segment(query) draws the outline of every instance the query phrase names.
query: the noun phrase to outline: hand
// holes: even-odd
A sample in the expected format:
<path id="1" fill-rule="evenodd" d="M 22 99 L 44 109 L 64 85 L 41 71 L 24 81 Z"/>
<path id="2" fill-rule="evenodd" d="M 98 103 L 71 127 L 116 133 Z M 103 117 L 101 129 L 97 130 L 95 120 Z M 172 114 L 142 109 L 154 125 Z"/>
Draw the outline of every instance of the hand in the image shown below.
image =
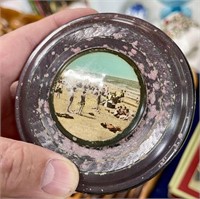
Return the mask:
<path id="1" fill-rule="evenodd" d="M 7 138 L 0 137 L 0 196 L 4 198 L 22 198 L 26 199 L 30 198 L 39 199 L 58 199 L 65 198 L 74 192 L 78 184 L 79 177 L 77 169 L 74 164 L 60 155 L 41 147 L 19 141 L 19 138 L 16 127 L 14 113 L 14 98 L 18 79 L 21 71 L 29 55 L 40 41 L 51 32 L 55 29 L 69 21 L 82 16 L 95 13 L 95 11 L 90 9 L 76 9 L 72 10 L 68 9 L 31 24 L 5 35 L 0 38 L 0 66 L 1 88 L 1 130 L 2 136 L 7 137 Z"/>

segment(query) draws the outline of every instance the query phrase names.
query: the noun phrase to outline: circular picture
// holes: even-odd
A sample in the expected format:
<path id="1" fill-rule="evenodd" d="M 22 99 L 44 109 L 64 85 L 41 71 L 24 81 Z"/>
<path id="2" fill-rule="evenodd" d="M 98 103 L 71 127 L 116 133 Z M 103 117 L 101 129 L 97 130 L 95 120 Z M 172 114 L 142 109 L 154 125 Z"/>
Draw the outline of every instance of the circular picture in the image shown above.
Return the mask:
<path id="1" fill-rule="evenodd" d="M 66 135 L 71 134 L 74 141 L 78 139 L 91 142 L 96 142 L 110 140 L 123 133 L 133 120 L 137 113 L 140 102 L 140 85 L 138 77 L 133 66 L 132 66 L 120 56 L 116 54 L 108 52 L 90 52 L 79 56 L 63 66 L 61 72 L 59 73 L 54 81 L 53 88 L 53 104 L 56 120 L 61 131 Z"/>

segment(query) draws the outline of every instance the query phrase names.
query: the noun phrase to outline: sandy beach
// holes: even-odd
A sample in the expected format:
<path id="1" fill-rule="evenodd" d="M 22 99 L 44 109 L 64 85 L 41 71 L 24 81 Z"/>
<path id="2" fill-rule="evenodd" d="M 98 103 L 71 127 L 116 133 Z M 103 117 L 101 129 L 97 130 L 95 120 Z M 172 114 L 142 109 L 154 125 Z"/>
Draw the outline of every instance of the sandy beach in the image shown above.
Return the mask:
<path id="1" fill-rule="evenodd" d="M 81 105 L 80 104 L 81 95 L 83 91 L 83 88 L 77 88 L 74 94 L 74 99 L 69 112 L 67 110 L 69 103 L 69 90 L 67 87 L 63 86 L 62 92 L 59 97 L 56 92 L 54 95 L 53 102 L 55 110 L 57 114 L 57 118 L 61 125 L 69 132 L 74 136 L 88 141 L 103 141 L 108 140 L 114 138 L 118 134 L 122 133 L 124 129 L 128 126 L 134 117 L 139 105 L 140 95 L 140 91 L 139 86 L 127 89 L 123 84 L 115 84 L 106 82 L 110 92 L 116 92 L 119 96 L 120 91 L 126 89 L 125 95 L 115 107 L 123 106 L 122 107 L 126 106 L 130 111 L 130 115 L 127 120 L 119 119 L 113 115 L 115 109 L 106 107 L 103 102 L 107 101 L 105 96 L 101 96 L 101 103 L 99 107 L 99 111 L 96 110 L 97 104 L 97 96 L 93 94 L 91 90 L 86 90 L 86 102 L 81 115 L 77 114 Z M 107 124 L 111 124 L 115 127 L 119 127 L 120 130 L 113 132 L 107 128 L 104 128 L 100 123 Z M 67 118 L 62 115 L 68 114 L 72 118 Z"/>

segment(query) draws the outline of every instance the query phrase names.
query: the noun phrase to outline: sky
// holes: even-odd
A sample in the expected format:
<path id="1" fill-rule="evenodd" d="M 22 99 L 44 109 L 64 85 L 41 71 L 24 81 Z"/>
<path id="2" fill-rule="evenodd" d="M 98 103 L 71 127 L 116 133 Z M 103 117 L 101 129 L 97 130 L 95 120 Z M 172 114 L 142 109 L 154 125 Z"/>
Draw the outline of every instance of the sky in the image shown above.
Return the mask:
<path id="1" fill-rule="evenodd" d="M 100 74 L 105 74 L 111 76 L 132 80 L 138 81 L 137 76 L 134 71 L 133 69 L 125 60 L 118 56 L 114 54 L 107 52 L 90 52 L 92 53 L 85 54 L 79 57 L 73 61 L 68 65 L 66 69 L 78 70 L 88 72 Z"/>

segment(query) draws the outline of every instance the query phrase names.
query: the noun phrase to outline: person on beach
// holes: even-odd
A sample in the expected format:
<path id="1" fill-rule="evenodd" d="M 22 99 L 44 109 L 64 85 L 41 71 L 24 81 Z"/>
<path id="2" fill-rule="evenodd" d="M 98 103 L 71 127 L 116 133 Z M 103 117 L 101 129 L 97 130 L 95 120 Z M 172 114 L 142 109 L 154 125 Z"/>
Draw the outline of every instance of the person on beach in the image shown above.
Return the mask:
<path id="1" fill-rule="evenodd" d="M 100 111 L 99 106 L 101 102 L 101 91 L 99 91 L 97 97 L 97 105 L 96 110 L 99 112 Z"/>
<path id="2" fill-rule="evenodd" d="M 70 109 L 69 109 L 73 102 L 74 98 L 74 94 L 76 90 L 76 87 L 72 87 L 74 88 L 71 90 L 69 101 L 69 104 L 67 108 L 67 112 L 70 112 Z"/>
<path id="3" fill-rule="evenodd" d="M 61 80 L 59 80 L 55 90 L 56 96 L 56 97 L 60 98 L 60 95 L 63 91 L 63 84 Z"/>
<path id="4" fill-rule="evenodd" d="M 83 91 L 82 96 L 81 94 L 80 108 L 78 112 L 79 115 L 82 115 L 82 112 L 85 105 L 86 95 L 86 91 Z"/>

